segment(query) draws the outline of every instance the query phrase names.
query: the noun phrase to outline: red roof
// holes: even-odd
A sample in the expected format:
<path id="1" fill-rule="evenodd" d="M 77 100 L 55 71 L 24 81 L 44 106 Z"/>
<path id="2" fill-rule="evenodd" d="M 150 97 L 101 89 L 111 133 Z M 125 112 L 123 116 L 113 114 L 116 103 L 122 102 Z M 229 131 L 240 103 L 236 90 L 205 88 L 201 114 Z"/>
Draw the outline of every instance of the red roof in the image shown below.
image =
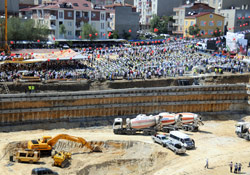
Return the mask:
<path id="1" fill-rule="evenodd" d="M 129 7 L 136 8 L 136 7 L 130 4 L 125 3 L 124 5 L 121 3 L 116 3 L 111 5 L 107 5 L 104 7 L 108 8 L 112 8 L 124 6 L 125 7 Z"/>
<path id="2" fill-rule="evenodd" d="M 193 9 L 201 9 L 199 8 L 203 9 L 207 9 L 205 10 L 209 9 L 213 10 L 215 9 L 211 7 L 207 4 L 201 3 L 194 3 L 194 5 L 190 8 Z"/>
<path id="3" fill-rule="evenodd" d="M 208 14 L 212 14 L 223 17 L 224 19 L 224 17 L 218 14 L 217 14 L 210 12 L 202 12 L 200 13 L 195 15 L 189 16 L 184 17 L 187 18 L 197 18 Z"/>

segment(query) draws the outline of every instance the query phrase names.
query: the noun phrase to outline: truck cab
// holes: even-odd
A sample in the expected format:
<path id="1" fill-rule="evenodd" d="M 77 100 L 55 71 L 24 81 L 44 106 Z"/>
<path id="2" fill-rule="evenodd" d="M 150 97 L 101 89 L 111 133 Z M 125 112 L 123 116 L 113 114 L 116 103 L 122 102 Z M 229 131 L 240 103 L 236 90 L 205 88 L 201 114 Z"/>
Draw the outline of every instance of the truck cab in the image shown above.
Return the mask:
<path id="1" fill-rule="evenodd" d="M 247 140 L 250 140 L 250 123 L 246 122 L 238 122 L 235 126 L 235 133 L 239 136 L 237 137 L 244 138 Z"/>
<path id="2" fill-rule="evenodd" d="M 120 132 L 123 128 L 123 122 L 122 118 L 115 118 L 114 121 L 113 126 L 113 130 L 114 134 L 122 134 Z"/>

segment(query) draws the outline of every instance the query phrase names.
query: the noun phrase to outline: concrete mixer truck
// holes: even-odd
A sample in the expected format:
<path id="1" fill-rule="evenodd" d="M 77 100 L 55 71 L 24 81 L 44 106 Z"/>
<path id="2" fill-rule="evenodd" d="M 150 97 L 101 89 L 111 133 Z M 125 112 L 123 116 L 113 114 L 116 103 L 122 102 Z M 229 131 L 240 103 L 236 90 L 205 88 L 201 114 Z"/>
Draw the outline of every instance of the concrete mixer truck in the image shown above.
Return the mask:
<path id="1" fill-rule="evenodd" d="M 144 114 L 139 114 L 136 118 L 130 119 L 128 118 L 125 120 L 121 118 L 115 118 L 114 121 L 113 126 L 113 130 L 114 134 L 121 134 L 134 135 L 138 133 L 143 133 L 143 135 L 155 135 L 158 130 L 159 132 L 160 128 L 160 118 L 157 114 L 157 116 L 153 116 L 153 115 L 148 116 Z"/>
<path id="2" fill-rule="evenodd" d="M 161 119 L 161 131 L 166 132 L 168 132 L 174 130 L 182 129 L 188 131 L 198 131 L 199 125 L 203 125 L 201 118 L 198 114 L 190 113 L 176 113 L 178 114 L 164 112 L 162 113 L 160 113 L 159 116 Z"/>
<path id="3" fill-rule="evenodd" d="M 200 125 L 204 125 L 202 121 L 201 116 L 198 114 L 190 113 L 187 112 L 183 113 L 179 113 L 175 114 L 178 115 L 181 120 L 181 125 L 179 125 L 179 128 L 187 131 L 191 131 L 193 132 L 198 131 Z"/>
<path id="4" fill-rule="evenodd" d="M 250 140 L 250 123 L 246 122 L 239 122 L 235 125 L 236 129 L 235 127 L 235 133 L 239 136 L 237 137 L 243 138 L 247 140 Z"/>

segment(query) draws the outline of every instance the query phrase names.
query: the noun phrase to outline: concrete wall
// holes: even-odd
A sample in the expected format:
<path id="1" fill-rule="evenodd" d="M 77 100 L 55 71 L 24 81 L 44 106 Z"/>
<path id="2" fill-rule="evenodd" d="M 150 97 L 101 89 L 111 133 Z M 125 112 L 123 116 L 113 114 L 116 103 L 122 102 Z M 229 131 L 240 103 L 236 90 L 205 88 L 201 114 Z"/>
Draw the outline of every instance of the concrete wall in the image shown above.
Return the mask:
<path id="1" fill-rule="evenodd" d="M 127 34 L 129 30 L 130 29 L 131 29 L 131 33 L 130 34 L 132 38 L 136 38 L 137 34 L 136 32 L 139 30 L 139 13 L 135 12 L 132 12 L 132 8 L 131 7 L 127 7 L 121 6 L 123 7 L 115 7 L 115 30 L 117 30 L 121 38 L 123 36 L 123 32 L 124 30 Z"/>
<path id="2" fill-rule="evenodd" d="M 159 16 L 164 16 L 162 15 L 169 16 L 174 15 L 173 8 L 178 7 L 185 4 L 186 2 L 186 0 L 159 0 L 155 1 L 158 3 L 155 3 L 154 2 L 153 0 L 153 6 L 154 4 L 156 5 L 157 12 L 156 13 L 152 12 L 155 14 L 157 14 Z"/>
<path id="3" fill-rule="evenodd" d="M 237 85 L 222 85 L 200 86 L 174 87 L 150 88 L 140 88 L 116 90 L 90 91 L 51 93 L 23 94 L 4 94 L 0 95 L 0 108 L 1 112 L 0 117 L 0 126 L 8 126 L 33 123 L 60 122 L 81 121 L 90 121 L 94 122 L 99 120 L 103 121 L 103 117 L 108 120 L 119 116 L 134 116 L 141 113 L 154 114 L 165 111 L 170 112 L 181 112 L 185 111 L 198 113 L 203 112 L 216 112 L 233 111 L 244 112 L 247 108 L 247 103 L 248 97 L 245 84 L 239 84 Z"/>
<path id="4" fill-rule="evenodd" d="M 7 1 L 8 9 L 8 15 L 13 14 L 18 14 L 19 10 L 19 0 L 9 0 Z M 5 0 L 0 0 L 0 14 L 4 14 L 5 12 Z"/>

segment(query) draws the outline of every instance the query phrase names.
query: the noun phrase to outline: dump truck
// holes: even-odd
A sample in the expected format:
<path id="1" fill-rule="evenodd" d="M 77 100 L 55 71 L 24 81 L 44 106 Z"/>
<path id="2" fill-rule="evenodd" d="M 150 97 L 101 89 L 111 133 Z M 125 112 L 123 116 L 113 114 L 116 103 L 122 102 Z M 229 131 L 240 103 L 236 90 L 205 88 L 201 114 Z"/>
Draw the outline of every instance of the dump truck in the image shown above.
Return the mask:
<path id="1" fill-rule="evenodd" d="M 235 125 L 236 129 L 235 127 L 235 133 L 236 133 L 238 137 L 243 138 L 247 140 L 250 140 L 250 123 L 246 122 L 239 122 Z"/>
<path id="2" fill-rule="evenodd" d="M 160 117 L 158 116 L 154 116 L 152 115 L 148 116 L 144 114 L 140 114 L 135 117 L 136 118 L 131 119 L 127 118 L 126 120 L 121 118 L 115 118 L 114 121 L 113 126 L 113 130 L 114 134 L 121 134 L 134 135 L 138 133 L 143 133 L 143 135 L 155 135 L 158 130 L 159 132 L 160 128 Z"/>

